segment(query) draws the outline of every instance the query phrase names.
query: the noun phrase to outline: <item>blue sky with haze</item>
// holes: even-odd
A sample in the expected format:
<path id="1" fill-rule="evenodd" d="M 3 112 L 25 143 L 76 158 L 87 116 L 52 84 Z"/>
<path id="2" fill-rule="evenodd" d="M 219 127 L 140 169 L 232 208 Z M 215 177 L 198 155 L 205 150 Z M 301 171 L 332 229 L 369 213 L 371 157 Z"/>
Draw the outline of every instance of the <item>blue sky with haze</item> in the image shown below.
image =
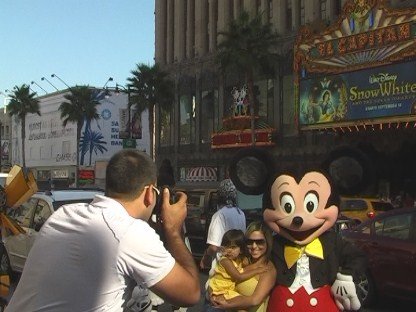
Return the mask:
<path id="1" fill-rule="evenodd" d="M 154 64 L 154 0 L 0 0 L 0 92 L 5 93 L 6 88 L 10 90 L 16 85 L 29 84 L 34 91 L 41 95 L 46 93 L 35 84 L 30 85 L 33 80 L 49 93 L 56 91 L 46 80 L 40 80 L 44 77 L 60 90 L 66 88 L 64 84 L 56 78 L 52 78 L 50 74 L 56 74 L 70 86 L 87 84 L 91 86 L 102 87 L 110 76 L 115 79 L 107 85 L 113 88 L 116 83 L 124 85 L 131 70 L 135 69 L 137 63 Z M 0 93 L 0 106 L 4 101 L 4 96 Z"/>

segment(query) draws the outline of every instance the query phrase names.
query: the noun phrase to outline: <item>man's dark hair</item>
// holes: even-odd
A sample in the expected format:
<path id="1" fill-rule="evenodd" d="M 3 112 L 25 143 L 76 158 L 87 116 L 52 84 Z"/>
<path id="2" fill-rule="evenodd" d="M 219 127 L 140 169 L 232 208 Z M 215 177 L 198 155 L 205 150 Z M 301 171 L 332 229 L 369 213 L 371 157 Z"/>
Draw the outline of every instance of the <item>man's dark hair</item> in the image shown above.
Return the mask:
<path id="1" fill-rule="evenodd" d="M 110 160 L 106 169 L 106 196 L 121 199 L 132 200 L 139 196 L 146 185 L 155 184 L 156 180 L 156 167 L 152 159 L 145 153 L 135 150 L 123 150 L 113 155 L 113 156 Z"/>

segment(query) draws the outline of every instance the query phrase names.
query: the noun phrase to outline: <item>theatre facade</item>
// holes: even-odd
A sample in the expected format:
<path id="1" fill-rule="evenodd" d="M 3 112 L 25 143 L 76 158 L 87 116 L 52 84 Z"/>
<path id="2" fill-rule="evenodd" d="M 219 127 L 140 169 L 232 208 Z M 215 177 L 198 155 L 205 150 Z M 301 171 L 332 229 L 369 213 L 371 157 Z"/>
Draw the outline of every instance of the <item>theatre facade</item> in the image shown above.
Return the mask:
<path id="1" fill-rule="evenodd" d="M 345 5 L 340 19 L 321 33 L 311 34 L 310 29 L 302 28 L 297 37 L 294 49 L 295 105 L 297 110 L 297 122 L 300 132 L 321 132 L 333 138 L 324 140 L 336 150 L 347 146 L 356 148 L 361 151 L 371 167 L 374 178 L 370 192 L 384 195 L 404 189 L 414 194 L 416 190 L 416 166 L 414 161 L 416 154 L 416 14 L 415 8 L 393 9 L 387 5 L 385 1 L 350 1 Z M 351 169 L 346 165 L 346 171 Z"/>
<path id="2" fill-rule="evenodd" d="M 367 195 L 391 196 L 403 188 L 415 193 L 416 185 L 416 9 L 414 5 L 399 5 L 399 1 L 369 0 L 347 0 L 335 15 L 331 13 L 325 23 L 313 21 L 293 31 L 284 32 L 278 50 L 284 60 L 276 65 L 276 75 L 272 77 L 258 77 L 255 82 L 259 101 L 259 110 L 256 116 L 255 145 L 270 151 L 280 166 L 298 170 L 316 167 L 331 160 L 334 155 L 347 157 L 352 153 L 356 153 L 365 160 L 369 168 L 356 168 L 347 160 L 336 165 L 338 171 L 347 179 L 354 180 L 347 175 L 371 175 L 371 183 L 366 191 Z M 176 83 L 175 105 L 171 114 L 157 114 L 156 132 L 161 134 L 156 139 L 156 153 L 158 163 L 168 157 L 174 166 L 176 178 L 181 182 L 196 181 L 191 172 L 210 172 L 210 176 L 201 179 L 217 181 L 227 176 L 229 160 L 240 149 L 252 145 L 250 124 L 244 111 L 248 106 L 245 87 L 232 73 L 224 76 L 217 71 L 214 63 L 215 49 L 205 57 L 191 58 L 177 62 L 163 64 L 164 68 L 171 73 Z M 269 6 L 269 17 L 279 14 L 276 7 L 271 15 Z M 304 10 L 307 17 L 310 8 L 306 6 Z M 335 1 L 325 1 L 331 5 Z"/>

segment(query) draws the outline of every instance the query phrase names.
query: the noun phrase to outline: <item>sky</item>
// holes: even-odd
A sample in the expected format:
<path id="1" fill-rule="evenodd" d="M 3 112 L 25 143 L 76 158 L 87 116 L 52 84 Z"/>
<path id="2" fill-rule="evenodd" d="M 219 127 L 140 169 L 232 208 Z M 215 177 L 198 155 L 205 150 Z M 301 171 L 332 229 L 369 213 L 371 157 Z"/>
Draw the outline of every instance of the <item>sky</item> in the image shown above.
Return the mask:
<path id="1" fill-rule="evenodd" d="M 106 85 L 113 88 L 117 83 L 123 85 L 139 63 L 154 65 L 154 0 L 0 0 L 0 93 L 0 105 L 3 105 L 5 90 L 11 90 L 17 85 L 27 84 L 40 96 L 47 94 L 40 87 L 48 93 L 56 91 L 53 85 L 60 90 L 68 88 L 58 78 L 62 79 L 68 86 L 83 85 L 103 87 L 110 76 L 114 79 Z M 51 77 L 54 73 L 57 77 Z"/>

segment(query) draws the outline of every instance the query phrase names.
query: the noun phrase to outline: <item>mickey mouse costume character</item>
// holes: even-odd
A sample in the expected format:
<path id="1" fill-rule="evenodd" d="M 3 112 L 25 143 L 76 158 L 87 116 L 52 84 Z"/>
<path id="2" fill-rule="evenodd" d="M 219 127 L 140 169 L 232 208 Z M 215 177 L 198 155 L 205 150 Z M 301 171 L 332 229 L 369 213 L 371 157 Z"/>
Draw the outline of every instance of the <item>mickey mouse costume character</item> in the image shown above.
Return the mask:
<path id="1" fill-rule="evenodd" d="M 272 260 L 277 270 L 277 277 L 276 284 L 270 295 L 267 312 L 280 311 L 323 311 L 358 310 L 361 305 L 357 294 L 353 277 L 357 277 L 364 271 L 365 263 L 365 255 L 344 240 L 332 230 L 338 216 L 339 197 L 331 178 L 322 170 L 312 170 L 299 175 L 287 172 L 279 172 L 270 177 L 266 174 L 272 171 L 271 160 L 264 151 L 252 148 L 240 151 L 234 159 L 230 168 L 231 177 L 239 190 L 247 194 L 258 194 L 265 190 L 263 197 L 263 217 L 268 226 L 276 233 L 272 250 Z M 250 187 L 256 184 L 256 188 Z"/>

